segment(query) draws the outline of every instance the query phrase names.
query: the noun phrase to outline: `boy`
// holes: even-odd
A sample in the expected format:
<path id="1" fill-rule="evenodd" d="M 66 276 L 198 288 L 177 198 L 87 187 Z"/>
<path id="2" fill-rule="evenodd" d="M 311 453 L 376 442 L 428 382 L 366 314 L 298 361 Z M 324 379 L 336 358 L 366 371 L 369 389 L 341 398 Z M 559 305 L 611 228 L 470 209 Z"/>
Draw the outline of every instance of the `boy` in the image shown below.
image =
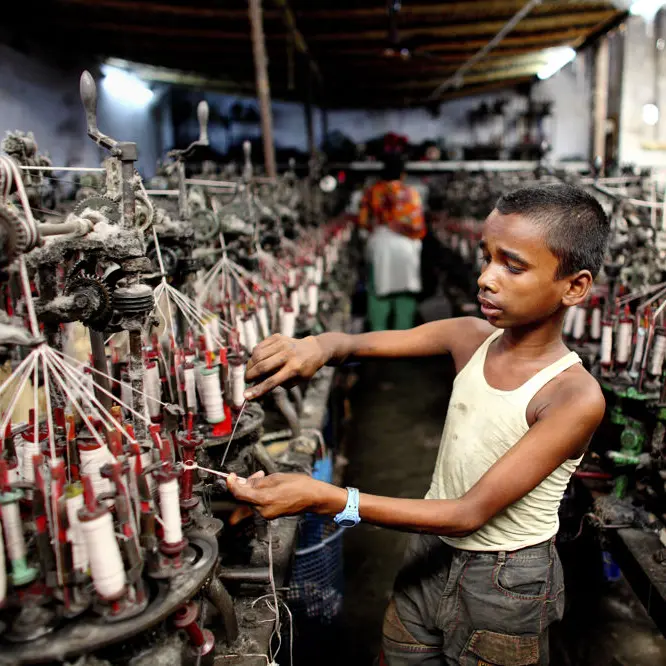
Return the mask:
<path id="1" fill-rule="evenodd" d="M 502 197 L 485 222 L 481 243 L 485 262 L 478 281 L 481 310 L 487 321 L 468 317 L 429 323 L 407 331 L 381 332 L 352 336 L 332 332 L 298 341 L 272 336 L 256 348 L 246 374 L 249 380 L 264 380 L 246 392 L 251 399 L 296 376 L 311 377 L 324 363 L 341 361 L 348 357 L 401 357 L 452 354 L 457 371 L 431 486 L 425 500 L 398 499 L 368 495 L 318 482 L 304 475 L 279 474 L 263 478 L 261 473 L 244 484 L 232 476 L 228 485 L 237 498 L 254 504 L 265 518 L 311 511 L 334 516 L 351 525 L 359 518 L 374 524 L 419 533 L 413 536 L 383 623 L 383 663 L 391 665 L 444 664 L 519 666 L 548 663 L 547 627 L 563 613 L 563 573 L 554 547 L 559 505 L 566 487 L 604 414 L 605 403 L 597 382 L 583 368 L 577 355 L 563 345 L 561 330 L 566 308 L 584 302 L 601 266 L 610 226 L 598 202 L 584 191 L 564 184 L 522 189 Z"/>

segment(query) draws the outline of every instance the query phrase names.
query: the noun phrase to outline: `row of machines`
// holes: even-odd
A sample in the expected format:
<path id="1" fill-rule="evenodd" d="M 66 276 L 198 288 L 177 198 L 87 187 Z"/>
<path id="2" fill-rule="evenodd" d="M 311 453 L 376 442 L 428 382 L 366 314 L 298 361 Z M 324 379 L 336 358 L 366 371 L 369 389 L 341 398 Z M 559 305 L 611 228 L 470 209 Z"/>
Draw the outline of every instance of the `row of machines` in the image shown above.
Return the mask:
<path id="1" fill-rule="evenodd" d="M 3 140 L 0 167 L 0 359 L 4 379 L 0 393 L 0 664 L 59 663 L 93 664 L 226 663 L 237 654 L 258 653 L 269 664 L 266 647 L 251 643 L 238 610 L 251 607 L 257 623 L 275 623 L 278 636 L 281 612 L 272 565 L 282 547 L 279 530 L 256 515 L 236 521 L 237 508 L 223 478 L 232 471 L 246 477 L 256 471 L 311 470 L 315 453 L 322 449 L 321 433 L 301 429 L 302 389 L 277 389 L 261 405 L 244 401 L 246 363 L 256 343 L 273 334 L 305 335 L 339 325 L 349 274 L 344 251 L 350 233 L 343 223 L 329 222 L 316 215 L 317 194 L 291 171 L 276 179 L 255 177 L 248 148 L 242 174 L 221 172 L 211 164 L 194 177 L 190 162 L 207 142 L 207 106 L 199 105 L 200 139 L 185 149 L 170 152 L 157 177 L 145 184 L 135 168 L 138 145 L 104 135 L 96 123 L 96 82 L 84 71 L 79 89 L 91 139 L 107 154 L 101 167 L 72 173 L 50 163 L 31 134 L 12 132 Z M 283 439 L 279 457 L 269 455 L 264 441 Z M 282 432 L 268 437 L 266 422 L 281 424 Z"/>

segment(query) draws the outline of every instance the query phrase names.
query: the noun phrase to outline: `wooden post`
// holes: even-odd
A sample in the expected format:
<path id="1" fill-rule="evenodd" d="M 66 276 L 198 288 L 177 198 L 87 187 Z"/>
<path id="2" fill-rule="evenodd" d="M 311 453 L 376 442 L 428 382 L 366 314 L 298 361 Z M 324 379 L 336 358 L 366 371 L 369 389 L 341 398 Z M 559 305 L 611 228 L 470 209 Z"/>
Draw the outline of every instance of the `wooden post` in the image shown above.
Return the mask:
<path id="1" fill-rule="evenodd" d="M 594 119 L 594 129 L 593 160 L 600 156 L 602 166 L 600 175 L 604 176 L 606 160 L 606 130 L 608 110 L 609 56 L 609 45 L 607 37 L 603 37 L 598 44 L 595 63 Z"/>
<path id="2" fill-rule="evenodd" d="M 264 151 L 264 156 L 266 175 L 272 178 L 277 176 L 273 135 L 273 128 L 270 89 L 267 68 L 267 63 L 263 25 L 261 0 L 249 0 L 249 14 L 251 25 L 252 42 L 255 67 L 257 92 L 259 101 Z"/>

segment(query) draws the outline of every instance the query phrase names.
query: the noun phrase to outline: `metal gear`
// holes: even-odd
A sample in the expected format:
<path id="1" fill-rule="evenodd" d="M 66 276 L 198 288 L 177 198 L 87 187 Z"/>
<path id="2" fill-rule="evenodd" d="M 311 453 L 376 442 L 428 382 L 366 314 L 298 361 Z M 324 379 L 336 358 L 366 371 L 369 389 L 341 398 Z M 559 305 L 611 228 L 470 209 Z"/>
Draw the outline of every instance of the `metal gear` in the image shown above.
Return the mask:
<path id="1" fill-rule="evenodd" d="M 220 223 L 215 214 L 207 210 L 198 210 L 191 215 L 190 221 L 194 230 L 195 238 L 198 242 L 207 242 L 213 239 L 220 232 Z"/>
<path id="2" fill-rule="evenodd" d="M 110 320 L 113 313 L 111 292 L 103 279 L 97 276 L 84 273 L 80 273 L 67 281 L 64 291 L 66 295 L 70 295 L 78 291 L 88 291 L 92 290 L 99 297 L 100 305 L 94 313 L 86 319 L 81 321 L 88 327 L 100 332 L 104 331 Z"/>
<path id="3" fill-rule="evenodd" d="M 108 220 L 114 224 L 119 223 L 121 214 L 119 204 L 109 197 L 102 195 L 96 195 L 84 199 L 78 202 L 74 207 L 73 211 L 77 216 L 81 216 L 86 209 L 91 209 L 102 213 Z"/>
<path id="4" fill-rule="evenodd" d="M 0 242 L 2 246 L 0 249 L 0 264 L 8 265 L 15 257 L 26 249 L 28 243 L 27 234 L 20 221 L 18 213 L 13 209 L 0 204 Z"/>

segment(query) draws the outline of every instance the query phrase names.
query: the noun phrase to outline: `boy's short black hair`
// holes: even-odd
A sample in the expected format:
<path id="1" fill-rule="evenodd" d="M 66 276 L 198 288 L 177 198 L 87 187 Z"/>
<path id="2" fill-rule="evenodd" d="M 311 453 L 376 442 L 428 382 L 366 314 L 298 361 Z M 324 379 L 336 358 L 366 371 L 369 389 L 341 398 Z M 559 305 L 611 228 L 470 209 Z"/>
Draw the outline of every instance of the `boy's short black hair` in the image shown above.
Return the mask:
<path id="1" fill-rule="evenodd" d="M 382 172 L 382 179 L 385 181 L 399 180 L 405 171 L 405 159 L 403 155 L 394 153 L 389 153 L 383 159 L 384 164 Z"/>
<path id="2" fill-rule="evenodd" d="M 495 205 L 500 214 L 518 214 L 523 215 L 543 227 L 548 248 L 560 260 L 556 280 L 585 269 L 589 270 L 595 278 L 601 268 L 610 231 L 609 220 L 598 201 L 591 195 L 580 188 L 565 184 L 554 184 L 519 189 L 502 196 Z"/>

